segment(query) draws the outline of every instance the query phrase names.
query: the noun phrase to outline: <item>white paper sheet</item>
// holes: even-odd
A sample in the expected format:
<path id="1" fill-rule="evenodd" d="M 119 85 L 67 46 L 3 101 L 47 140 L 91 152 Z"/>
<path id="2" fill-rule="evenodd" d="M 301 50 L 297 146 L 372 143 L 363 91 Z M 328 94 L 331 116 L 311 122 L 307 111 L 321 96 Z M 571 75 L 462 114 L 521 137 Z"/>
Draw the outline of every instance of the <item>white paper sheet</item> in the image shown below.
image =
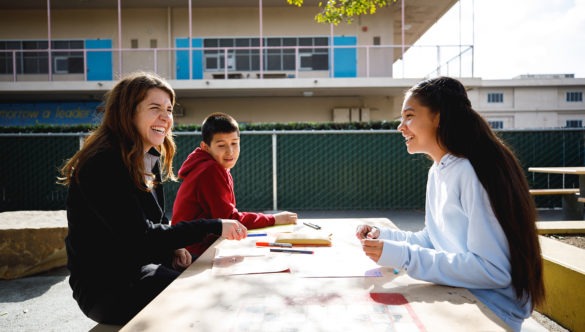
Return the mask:
<path id="1" fill-rule="evenodd" d="M 271 273 L 288 271 L 289 267 L 285 258 L 283 257 L 269 255 L 269 248 L 249 248 L 233 249 L 217 249 L 212 268 L 212 273 L 217 276 L 226 275 L 252 274 L 255 273 Z"/>

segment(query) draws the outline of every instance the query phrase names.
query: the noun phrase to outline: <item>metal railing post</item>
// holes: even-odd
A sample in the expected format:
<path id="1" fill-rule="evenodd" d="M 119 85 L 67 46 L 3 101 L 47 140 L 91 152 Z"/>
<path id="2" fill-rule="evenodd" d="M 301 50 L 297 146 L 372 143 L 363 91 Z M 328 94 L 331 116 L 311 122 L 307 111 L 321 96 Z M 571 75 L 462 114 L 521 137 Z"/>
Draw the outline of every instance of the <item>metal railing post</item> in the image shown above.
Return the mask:
<path id="1" fill-rule="evenodd" d="M 273 211 L 277 211 L 278 209 L 278 205 L 277 200 L 278 202 L 277 177 L 277 135 L 274 131 L 272 134 L 272 151 L 273 185 Z"/>
<path id="2" fill-rule="evenodd" d="M 17 67 L 16 54 L 16 50 L 14 50 L 13 53 L 13 81 L 16 82 L 17 80 Z"/>

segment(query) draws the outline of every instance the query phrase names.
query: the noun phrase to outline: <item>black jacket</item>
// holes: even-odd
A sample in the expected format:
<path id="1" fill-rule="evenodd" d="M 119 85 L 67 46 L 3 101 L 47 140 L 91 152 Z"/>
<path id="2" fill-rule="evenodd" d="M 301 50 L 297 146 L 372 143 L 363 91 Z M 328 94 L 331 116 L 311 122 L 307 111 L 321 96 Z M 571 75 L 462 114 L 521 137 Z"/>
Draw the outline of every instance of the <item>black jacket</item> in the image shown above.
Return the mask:
<path id="1" fill-rule="evenodd" d="M 74 298 L 83 306 L 92 302 L 103 292 L 114 292 L 130 287 L 137 279 L 142 266 L 153 263 L 170 266 L 174 250 L 199 241 L 209 233 L 221 235 L 221 222 L 217 219 L 203 220 L 199 222 L 184 222 L 170 227 L 164 213 L 164 201 L 161 185 L 157 190 L 160 206 L 151 193 L 136 188 L 121 158 L 119 150 L 111 149 L 98 153 L 85 163 L 79 174 L 79 184 L 73 178 L 69 187 L 67 202 L 68 235 L 65 239 L 70 273 L 70 281 Z"/>

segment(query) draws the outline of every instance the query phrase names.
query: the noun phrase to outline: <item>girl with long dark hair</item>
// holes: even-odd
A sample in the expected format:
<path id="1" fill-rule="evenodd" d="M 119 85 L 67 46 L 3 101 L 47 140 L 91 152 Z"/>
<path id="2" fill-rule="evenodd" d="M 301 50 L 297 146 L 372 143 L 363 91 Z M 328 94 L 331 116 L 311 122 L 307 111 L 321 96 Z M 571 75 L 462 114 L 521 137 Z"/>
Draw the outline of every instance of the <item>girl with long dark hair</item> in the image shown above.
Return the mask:
<path id="1" fill-rule="evenodd" d="M 407 91 L 401 113 L 401 123 L 398 128 L 404 138 L 409 154 L 424 153 L 434 160 L 428 175 L 425 210 L 425 228 L 417 233 L 360 225 L 356 232 L 366 254 L 381 265 L 405 269 L 411 277 L 440 284 L 467 288 L 499 317 L 514 330 L 520 330 L 523 320 L 529 316 L 536 305 L 544 300 L 541 253 L 535 223 L 537 215 L 524 172 L 514 154 L 493 132 L 486 121 L 473 109 L 464 87 L 458 80 L 446 77 L 439 77 L 420 82 Z"/>

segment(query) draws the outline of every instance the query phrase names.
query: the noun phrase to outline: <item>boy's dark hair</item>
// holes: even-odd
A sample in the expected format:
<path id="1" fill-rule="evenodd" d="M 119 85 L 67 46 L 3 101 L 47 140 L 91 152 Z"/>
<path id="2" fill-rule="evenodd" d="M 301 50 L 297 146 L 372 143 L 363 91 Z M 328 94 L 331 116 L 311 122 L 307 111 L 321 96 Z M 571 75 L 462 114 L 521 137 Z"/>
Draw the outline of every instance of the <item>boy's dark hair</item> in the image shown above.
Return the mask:
<path id="1" fill-rule="evenodd" d="M 239 127 L 237 122 L 234 118 L 227 114 L 218 112 L 217 113 L 213 113 L 206 117 L 202 124 L 201 133 L 202 131 L 202 139 L 207 145 L 211 145 L 213 137 L 216 133 L 230 133 L 235 132 L 240 135 Z"/>

